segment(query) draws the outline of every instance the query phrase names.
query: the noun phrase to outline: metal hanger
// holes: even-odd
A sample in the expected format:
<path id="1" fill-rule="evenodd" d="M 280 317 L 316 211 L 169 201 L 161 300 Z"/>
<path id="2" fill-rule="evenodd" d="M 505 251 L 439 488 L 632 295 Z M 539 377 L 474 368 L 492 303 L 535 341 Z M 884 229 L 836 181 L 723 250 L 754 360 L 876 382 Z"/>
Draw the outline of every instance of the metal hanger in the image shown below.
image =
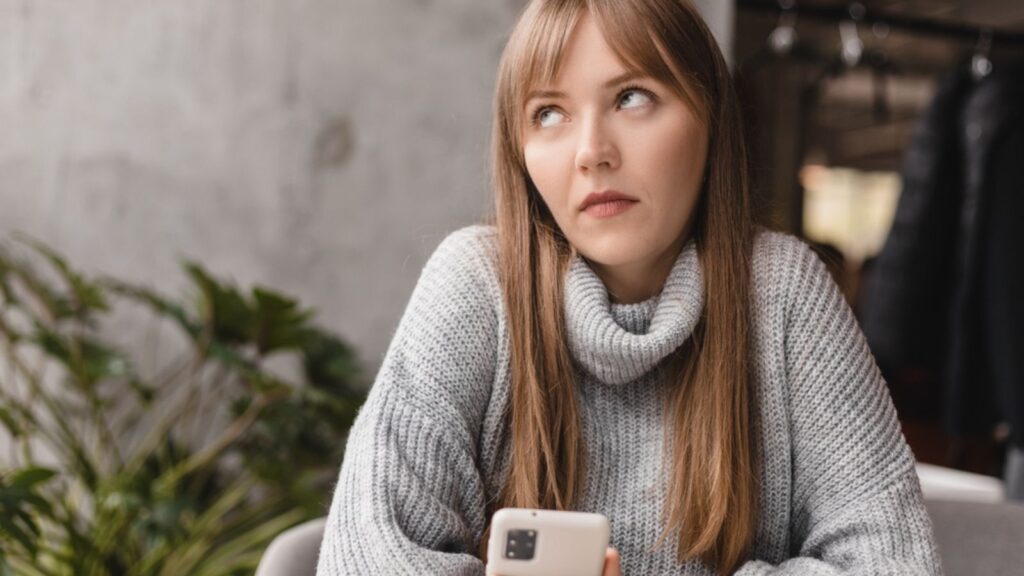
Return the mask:
<path id="1" fill-rule="evenodd" d="M 970 70 L 972 78 L 976 82 L 980 81 L 987 77 L 992 72 L 993 66 L 990 56 L 993 34 L 991 29 L 987 28 L 981 30 L 978 41 L 971 59 L 971 63 Z"/>
<path id="2" fill-rule="evenodd" d="M 864 5 L 858 2 L 853 2 L 848 8 L 849 18 L 840 20 L 839 25 L 839 30 L 841 42 L 841 58 L 844 64 L 849 67 L 853 67 L 860 63 L 864 53 L 864 45 L 859 35 L 858 28 L 858 23 L 863 19 L 866 12 Z"/>
<path id="3" fill-rule="evenodd" d="M 797 18 L 797 13 L 794 9 L 796 4 L 795 0 L 779 0 L 780 13 L 778 21 L 776 26 L 768 36 L 768 44 L 773 53 L 780 55 L 785 55 L 791 52 L 797 40 L 797 34 L 795 29 Z"/>

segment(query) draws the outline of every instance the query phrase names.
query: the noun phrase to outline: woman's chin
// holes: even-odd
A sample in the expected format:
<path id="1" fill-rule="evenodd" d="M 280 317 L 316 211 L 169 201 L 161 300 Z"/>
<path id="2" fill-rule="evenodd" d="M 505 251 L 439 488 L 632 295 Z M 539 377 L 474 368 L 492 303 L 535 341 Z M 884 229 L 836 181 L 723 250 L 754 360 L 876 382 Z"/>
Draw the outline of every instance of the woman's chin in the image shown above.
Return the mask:
<path id="1" fill-rule="evenodd" d="M 585 246 L 577 246 L 577 250 L 590 262 L 607 267 L 615 267 L 626 266 L 644 260 L 644 251 L 634 235 L 624 235 L 620 238 L 603 238 L 598 242 L 592 242 Z"/>

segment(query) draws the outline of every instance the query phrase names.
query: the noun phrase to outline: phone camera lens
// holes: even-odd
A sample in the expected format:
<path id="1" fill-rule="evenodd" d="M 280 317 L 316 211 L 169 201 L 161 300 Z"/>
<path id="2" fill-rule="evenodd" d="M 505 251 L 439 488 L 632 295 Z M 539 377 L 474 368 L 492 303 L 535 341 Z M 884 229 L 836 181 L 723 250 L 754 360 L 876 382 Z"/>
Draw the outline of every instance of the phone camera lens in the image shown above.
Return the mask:
<path id="1" fill-rule="evenodd" d="M 536 538 L 536 532 L 532 530 L 511 530 L 507 533 L 506 546 L 506 557 L 511 559 L 522 560 L 529 560 L 533 558 L 534 554 Z"/>

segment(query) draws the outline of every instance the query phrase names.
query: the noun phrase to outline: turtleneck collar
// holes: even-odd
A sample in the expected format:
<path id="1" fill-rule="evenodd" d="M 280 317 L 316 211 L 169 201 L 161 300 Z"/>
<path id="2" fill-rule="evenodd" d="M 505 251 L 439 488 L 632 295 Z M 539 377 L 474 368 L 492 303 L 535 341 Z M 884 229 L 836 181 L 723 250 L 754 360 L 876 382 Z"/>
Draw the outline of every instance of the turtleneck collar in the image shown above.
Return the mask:
<path id="1" fill-rule="evenodd" d="M 564 296 L 565 316 L 569 347 L 574 359 L 595 378 L 607 384 L 624 384 L 640 378 L 686 341 L 699 319 L 704 305 L 703 281 L 695 244 L 692 238 L 684 247 L 673 266 L 660 294 L 642 302 L 630 304 L 611 304 L 606 287 L 586 261 L 577 254 L 566 275 Z"/>

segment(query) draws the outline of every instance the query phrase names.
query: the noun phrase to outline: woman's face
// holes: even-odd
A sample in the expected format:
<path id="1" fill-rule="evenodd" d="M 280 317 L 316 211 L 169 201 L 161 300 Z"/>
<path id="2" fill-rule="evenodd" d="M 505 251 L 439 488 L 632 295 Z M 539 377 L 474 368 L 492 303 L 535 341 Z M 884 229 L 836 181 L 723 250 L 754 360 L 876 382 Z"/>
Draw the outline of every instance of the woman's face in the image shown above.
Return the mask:
<path id="1" fill-rule="evenodd" d="M 706 129 L 688 105 L 667 86 L 649 77 L 625 78 L 627 70 L 608 45 L 591 17 L 585 14 L 571 36 L 555 85 L 534 87 L 526 104 L 526 123 L 523 134 L 524 155 L 528 173 L 567 240 L 587 259 L 602 266 L 640 269 L 665 257 L 667 251 L 679 249 L 689 232 L 698 197 L 707 153 Z M 595 205 L 582 209 L 590 194 L 616 190 L 630 200 Z"/>

